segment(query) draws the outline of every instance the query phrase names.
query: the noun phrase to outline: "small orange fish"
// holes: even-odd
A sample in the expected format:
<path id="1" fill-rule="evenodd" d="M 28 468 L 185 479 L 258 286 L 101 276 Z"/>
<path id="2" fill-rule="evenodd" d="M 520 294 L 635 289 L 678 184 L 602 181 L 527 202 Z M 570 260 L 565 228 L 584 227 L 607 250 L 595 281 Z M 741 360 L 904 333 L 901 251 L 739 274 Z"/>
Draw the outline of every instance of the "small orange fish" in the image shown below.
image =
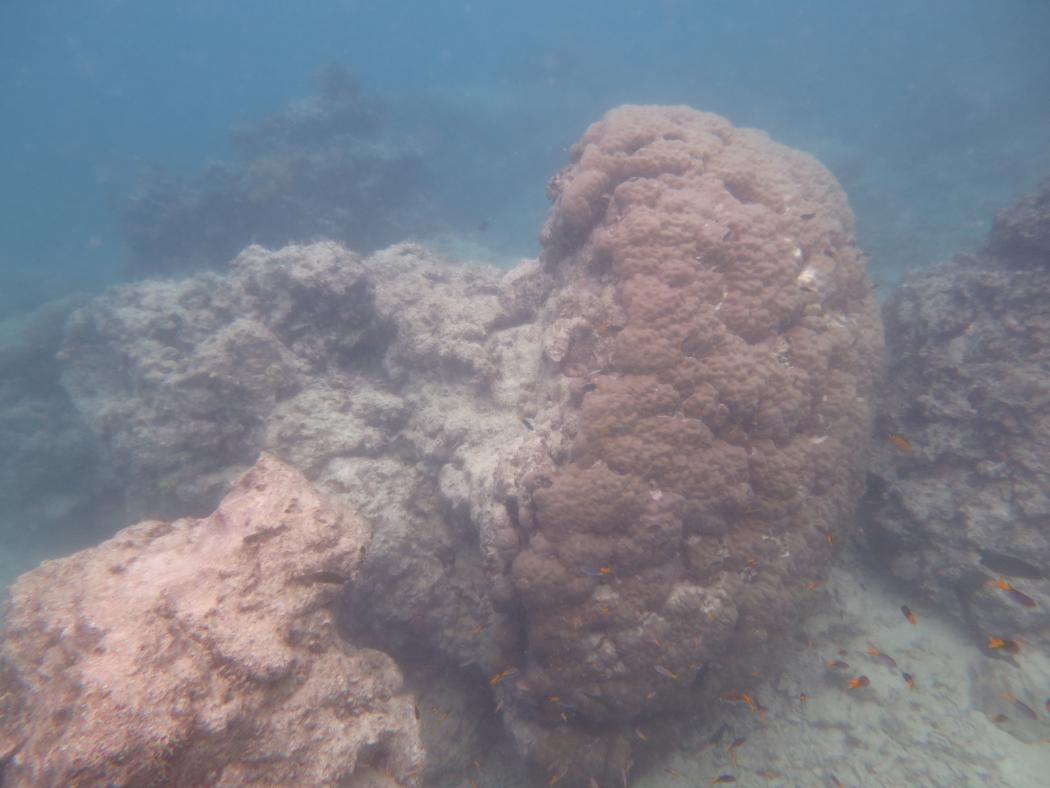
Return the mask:
<path id="1" fill-rule="evenodd" d="M 842 660 L 832 660 L 825 663 L 827 668 L 835 670 L 842 670 L 850 668 L 849 663 Z"/>
<path id="2" fill-rule="evenodd" d="M 909 689 L 915 689 L 915 681 L 913 677 L 910 673 L 902 672 L 902 677 Z"/>
<path id="3" fill-rule="evenodd" d="M 810 581 L 806 586 L 806 590 L 812 591 L 816 590 L 823 584 L 818 581 Z"/>
<path id="4" fill-rule="evenodd" d="M 897 449 L 906 454 L 913 454 L 913 448 L 908 438 L 903 435 L 895 433 L 888 435 L 888 439 Z"/>
<path id="5" fill-rule="evenodd" d="M 897 664 L 893 658 L 888 655 L 881 652 L 874 646 L 872 644 L 868 644 L 867 653 L 873 658 L 890 668 L 896 668 Z"/>
<path id="6" fill-rule="evenodd" d="M 833 534 L 829 532 L 825 534 L 825 538 L 828 545 L 831 546 L 833 545 Z"/>
<path id="7" fill-rule="evenodd" d="M 560 696 L 556 695 L 551 695 L 547 697 L 547 701 L 553 704 L 558 704 L 560 701 Z"/>
<path id="8" fill-rule="evenodd" d="M 900 609 L 904 616 L 912 626 L 918 626 L 918 622 L 916 617 L 907 605 L 902 605 Z"/>
<path id="9" fill-rule="evenodd" d="M 752 713 L 757 713 L 759 710 L 759 706 L 755 701 L 750 695 L 746 693 L 741 693 L 740 698 L 748 707 Z"/>
<path id="10" fill-rule="evenodd" d="M 518 675 L 519 673 L 518 668 L 511 667 L 492 676 L 489 680 L 490 686 L 494 687 L 506 678 L 510 678 Z"/>
<path id="11" fill-rule="evenodd" d="M 602 337 L 608 337 L 618 335 L 624 328 L 624 326 L 615 324 L 601 324 L 596 329 L 596 333 Z"/>
<path id="12" fill-rule="evenodd" d="M 1007 593 L 1014 601 L 1023 606 L 1029 608 L 1033 608 L 1037 606 L 1035 601 L 1027 595 L 1013 587 L 1010 583 L 1000 576 L 996 583 L 997 587 Z"/>
<path id="13" fill-rule="evenodd" d="M 1009 654 L 1017 654 L 1020 650 L 1020 644 L 1015 640 L 993 636 L 988 636 L 987 649 L 994 650 Z"/>
<path id="14" fill-rule="evenodd" d="M 803 692 L 804 693 L 800 693 L 799 698 L 800 703 L 805 704 L 808 700 L 808 696 L 807 694 Z"/>
<path id="15" fill-rule="evenodd" d="M 654 671 L 661 676 L 670 680 L 677 680 L 679 675 L 659 664 L 654 666 Z"/>
<path id="16" fill-rule="evenodd" d="M 635 733 L 641 741 L 646 742 L 650 739 L 645 732 L 638 728 L 635 728 L 634 731 Z"/>
<path id="17" fill-rule="evenodd" d="M 548 780 L 547 785 L 552 786 L 558 782 L 564 777 L 568 770 L 568 768 L 564 768 L 559 772 L 554 772 Z"/>
<path id="18" fill-rule="evenodd" d="M 721 774 L 717 776 L 710 781 L 709 785 L 722 784 L 727 784 L 736 783 L 736 778 L 734 775 L 726 773 L 727 774 Z"/>
<path id="19" fill-rule="evenodd" d="M 867 676 L 861 674 L 861 676 L 849 679 L 848 688 L 852 690 L 869 686 L 870 682 Z"/>

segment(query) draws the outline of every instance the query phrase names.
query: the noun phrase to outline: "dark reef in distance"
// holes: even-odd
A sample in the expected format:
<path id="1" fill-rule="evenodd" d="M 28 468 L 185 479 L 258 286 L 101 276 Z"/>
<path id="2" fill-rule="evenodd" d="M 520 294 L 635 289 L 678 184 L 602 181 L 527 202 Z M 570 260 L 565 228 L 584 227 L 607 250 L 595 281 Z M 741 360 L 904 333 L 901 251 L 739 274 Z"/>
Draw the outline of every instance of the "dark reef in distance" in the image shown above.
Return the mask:
<path id="1" fill-rule="evenodd" d="M 425 162 L 419 146 L 411 138 L 385 128 L 382 104 L 363 93 L 355 77 L 339 65 L 329 64 L 316 75 L 314 94 L 256 123 L 235 128 L 230 135 L 237 161 L 213 163 L 198 175 L 184 178 L 155 174 L 128 203 L 123 216 L 131 272 L 138 275 L 169 275 L 201 269 L 221 267 L 252 242 L 275 248 L 292 242 L 326 239 L 339 241 L 366 253 L 406 238 L 417 225 L 424 207 L 419 188 L 425 177 Z"/>
<path id="2" fill-rule="evenodd" d="M 1050 496 L 1050 452 L 1050 247 L 1050 183 L 1047 179 L 1038 190 L 997 215 L 986 248 L 977 254 L 958 254 L 952 262 L 909 275 L 883 307 L 889 365 L 876 423 L 877 435 L 865 501 L 863 537 L 876 561 L 966 622 L 982 646 L 990 633 L 1004 632 L 1047 646 L 1050 640 Z M 1030 610 L 995 582 L 1003 574 L 1039 603 Z M 906 450 L 886 439 L 892 436 L 907 436 Z"/>

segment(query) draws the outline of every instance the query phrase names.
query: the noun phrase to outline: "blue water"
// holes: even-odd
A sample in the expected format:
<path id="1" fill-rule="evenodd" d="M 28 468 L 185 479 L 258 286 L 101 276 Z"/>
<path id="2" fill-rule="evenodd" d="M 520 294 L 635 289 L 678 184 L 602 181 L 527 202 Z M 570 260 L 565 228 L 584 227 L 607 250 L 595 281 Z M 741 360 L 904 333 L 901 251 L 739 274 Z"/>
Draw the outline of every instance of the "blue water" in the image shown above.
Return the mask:
<path id="1" fill-rule="evenodd" d="M 386 135 L 416 143 L 428 175 L 412 188 L 425 208 L 402 237 L 422 241 L 453 257 L 509 266 L 539 252 L 538 234 L 548 207 L 545 188 L 587 126 L 619 103 L 681 103 L 716 113 L 815 155 L 836 174 L 850 197 L 873 276 L 884 294 L 905 273 L 982 244 L 995 212 L 1050 175 L 1050 0 L 531 0 L 524 2 L 414 0 L 0 0 L 0 590 L 34 563 L 92 545 L 139 516 L 111 459 L 112 436 L 94 434 L 61 383 L 70 348 L 60 341 L 70 304 L 44 304 L 70 294 L 93 293 L 134 275 L 134 252 L 123 218 L 131 199 L 159 172 L 193 183 L 213 161 L 238 162 L 230 130 L 282 112 L 311 93 L 313 77 L 328 64 L 339 63 L 357 77 L 365 94 L 382 102 Z M 1002 697 L 974 643 L 892 587 L 856 579 L 849 566 L 832 578 L 833 612 L 808 620 L 820 651 L 788 654 L 779 696 L 761 689 L 771 708 L 769 728 L 751 726 L 746 709 L 718 710 L 752 732 L 748 751 L 827 752 L 860 768 L 879 759 L 922 766 L 981 745 L 977 762 L 995 757 L 1046 775 L 1045 749 L 997 739 L 992 717 L 977 725 L 971 713 Z M 881 708 L 864 695 L 837 716 L 842 732 L 853 714 L 868 743 L 821 727 L 802 714 L 795 697 L 829 683 L 821 661 L 847 645 L 860 660 L 871 640 L 892 651 L 920 680 L 916 695 L 894 676 L 879 688 Z M 1050 683 L 1050 662 L 1025 644 L 1028 687 L 1039 695 Z M 647 787 L 679 784 L 662 764 L 650 764 Z M 903 600 L 916 606 L 924 626 L 913 630 L 897 613 Z M 528 785 L 495 775 L 484 776 L 482 786 Z M 936 784 L 902 778 L 903 766 L 882 784 Z M 484 764 L 518 763 L 510 750 Z M 168 428 L 160 415 L 142 429 Z M 707 760 L 729 760 L 721 745 Z M 0 784 L 6 761 L 0 736 Z"/>
<path id="2" fill-rule="evenodd" d="M 933 262 L 983 238 L 991 212 L 1050 172 L 1050 55 L 1050 5 L 1040 0 L 946 0 L 646 2 L 550 0 L 535 2 L 276 2 L 272 0 L 23 2 L 7 1 L 0 15 L 0 314 L 73 290 L 98 287 L 119 277 L 126 253 L 117 215 L 145 171 L 158 165 L 176 173 L 195 173 L 209 160 L 229 158 L 225 133 L 233 123 L 260 117 L 309 92 L 308 78 L 323 62 L 341 61 L 358 75 L 365 90 L 386 100 L 391 122 L 426 136 L 439 199 L 451 229 L 468 231 L 486 220 L 490 230 L 481 240 L 497 262 L 536 252 L 535 236 L 545 210 L 544 183 L 565 160 L 565 149 L 605 110 L 621 102 L 681 102 L 725 115 L 735 124 L 759 127 L 787 144 L 811 151 L 833 168 L 849 191 L 874 268 L 891 278 L 904 268 Z"/>

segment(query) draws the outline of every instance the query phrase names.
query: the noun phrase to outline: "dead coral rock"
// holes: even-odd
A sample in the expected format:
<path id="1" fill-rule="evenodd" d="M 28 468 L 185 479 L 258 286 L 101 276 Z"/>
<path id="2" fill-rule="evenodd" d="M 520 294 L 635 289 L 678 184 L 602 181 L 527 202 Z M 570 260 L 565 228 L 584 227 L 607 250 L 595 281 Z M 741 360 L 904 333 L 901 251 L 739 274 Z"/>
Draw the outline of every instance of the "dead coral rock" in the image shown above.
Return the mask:
<path id="1" fill-rule="evenodd" d="M 1050 348 L 1050 269 L 1038 252 L 1030 251 L 1025 258 L 960 255 L 951 263 L 922 270 L 904 279 L 883 307 L 887 331 L 888 373 L 882 397 L 864 511 L 866 554 L 967 623 L 982 644 L 990 633 L 1008 633 L 1050 647 L 1050 490 L 1046 481 L 1050 476 Z M 1001 574 L 1039 603 L 1030 609 L 990 584 Z M 1042 232 L 1050 234 L 1050 213 L 1044 215 Z M 902 447 L 889 439 L 896 434 L 908 439 Z"/>
<path id="2" fill-rule="evenodd" d="M 533 495 L 537 533 L 514 562 L 514 577 L 527 610 L 529 655 L 524 682 L 536 692 L 556 694 L 591 721 L 624 722 L 641 713 L 696 703 L 688 688 L 706 665 L 722 664 L 719 681 L 743 684 L 767 657 L 766 642 L 791 628 L 805 583 L 824 575 L 862 489 L 872 392 L 882 344 L 880 323 L 845 195 L 829 172 L 811 157 L 776 144 L 760 132 L 735 128 L 720 117 L 682 107 L 622 107 L 607 113 L 571 150 L 572 166 L 550 185 L 555 201 L 542 234 L 544 264 L 555 286 L 539 317 L 561 352 L 547 355 L 552 387 L 564 380 L 590 380 L 578 407 L 578 432 L 549 482 Z"/>
<path id="3" fill-rule="evenodd" d="M 330 785 L 353 773 L 358 763 L 371 763 L 410 783 L 424 756 L 410 696 L 401 693 L 401 675 L 392 660 L 381 652 L 355 647 L 337 638 L 331 607 L 344 582 L 354 579 L 370 534 L 359 519 L 321 497 L 298 472 L 265 453 L 208 519 L 148 522 L 126 528 L 101 546 L 44 564 L 23 576 L 12 586 L 0 659 L 0 774 L 4 785 L 242 785 L 247 784 Z"/>
<path id="4" fill-rule="evenodd" d="M 1050 177 L 1042 182 L 1038 191 L 1019 200 L 996 216 L 989 238 L 988 249 L 989 254 L 1007 261 L 1018 262 L 1025 266 L 1038 265 L 1050 267 Z"/>
<path id="5" fill-rule="evenodd" d="M 487 590 L 492 588 L 507 610 L 514 606 L 507 567 L 520 542 L 504 502 L 514 495 L 524 456 L 535 468 L 557 441 L 527 429 L 519 417 L 535 409 L 539 330 L 522 317 L 539 308 L 550 280 L 536 262 L 522 264 L 516 272 L 449 263 L 415 244 L 400 244 L 365 258 L 331 242 L 270 251 L 254 245 L 241 253 L 224 276 L 204 272 L 180 281 L 147 281 L 112 289 L 77 312 L 67 325 L 62 382 L 86 422 L 108 446 L 127 485 L 127 507 L 136 514 L 211 510 L 225 484 L 265 449 L 287 458 L 325 491 L 341 498 L 373 526 L 376 535 L 364 564 L 354 603 L 373 620 L 388 650 L 410 639 L 441 648 L 458 662 L 483 664 L 486 671 L 502 658 L 492 639 L 473 633 L 498 631 Z"/>

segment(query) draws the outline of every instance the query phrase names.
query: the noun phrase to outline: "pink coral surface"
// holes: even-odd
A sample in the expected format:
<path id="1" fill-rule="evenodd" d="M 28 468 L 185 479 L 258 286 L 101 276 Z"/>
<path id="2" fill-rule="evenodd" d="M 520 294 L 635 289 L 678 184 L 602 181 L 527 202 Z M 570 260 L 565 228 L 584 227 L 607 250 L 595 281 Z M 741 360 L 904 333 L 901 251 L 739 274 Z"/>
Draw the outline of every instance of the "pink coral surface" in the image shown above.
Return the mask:
<path id="1" fill-rule="evenodd" d="M 525 679 L 532 692 L 553 695 L 590 720 L 623 723 L 642 713 L 694 703 L 698 692 L 724 687 L 743 688 L 768 657 L 767 643 L 793 626 L 808 583 L 824 576 L 862 488 L 873 382 L 879 363 L 883 336 L 846 197 L 831 174 L 810 156 L 779 145 L 760 132 L 736 128 L 719 116 L 680 107 L 622 106 L 591 126 L 571 151 L 571 164 L 550 182 L 554 204 L 542 233 L 544 266 L 556 283 L 540 317 L 557 352 L 547 354 L 554 385 L 583 393 L 566 428 L 575 435 L 552 469 L 533 483 L 531 538 L 513 563 L 512 576 L 527 613 L 528 664 Z"/>

